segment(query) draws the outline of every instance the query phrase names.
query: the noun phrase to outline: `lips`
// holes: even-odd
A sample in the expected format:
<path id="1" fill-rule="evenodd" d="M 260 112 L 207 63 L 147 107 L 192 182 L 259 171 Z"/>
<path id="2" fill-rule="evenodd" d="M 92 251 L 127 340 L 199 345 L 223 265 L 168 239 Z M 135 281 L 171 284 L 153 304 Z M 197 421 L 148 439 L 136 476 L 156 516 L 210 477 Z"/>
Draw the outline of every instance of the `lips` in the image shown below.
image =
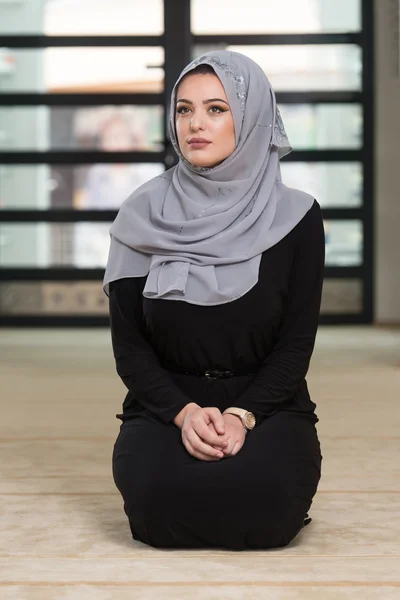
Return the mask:
<path id="1" fill-rule="evenodd" d="M 192 138 L 189 140 L 189 144 L 196 143 L 211 143 L 210 141 L 204 138 Z"/>
<path id="2" fill-rule="evenodd" d="M 204 148 L 210 144 L 211 143 L 210 141 L 203 138 L 191 138 L 188 143 L 191 148 L 194 149 L 199 149 Z"/>

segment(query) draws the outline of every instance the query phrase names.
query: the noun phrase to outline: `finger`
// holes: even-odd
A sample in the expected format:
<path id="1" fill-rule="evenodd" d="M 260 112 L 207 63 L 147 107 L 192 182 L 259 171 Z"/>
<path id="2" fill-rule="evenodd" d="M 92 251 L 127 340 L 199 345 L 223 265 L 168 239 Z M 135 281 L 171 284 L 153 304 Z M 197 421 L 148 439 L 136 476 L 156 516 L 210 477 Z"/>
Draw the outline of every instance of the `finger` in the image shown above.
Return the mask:
<path id="1" fill-rule="evenodd" d="M 215 448 L 211 445 L 209 445 L 202 440 L 198 435 L 195 430 L 191 427 L 186 430 L 182 435 L 183 439 L 188 441 L 193 449 L 198 452 L 216 457 L 220 457 L 222 450 L 220 447 Z"/>
<path id="2" fill-rule="evenodd" d="M 225 456 L 227 456 L 231 455 L 234 447 L 236 443 L 236 440 L 230 438 L 228 444 L 223 450 Z"/>
<path id="3" fill-rule="evenodd" d="M 220 410 L 218 408 L 214 407 L 208 407 L 204 409 L 209 417 L 213 423 L 216 430 L 218 434 L 224 435 L 225 433 L 225 423 Z"/>
<path id="4" fill-rule="evenodd" d="M 223 449 L 225 455 L 230 456 L 231 456 L 237 442 L 237 437 L 233 436 L 229 438 L 229 443 L 227 447 Z"/>
<path id="5" fill-rule="evenodd" d="M 196 451 L 206 455 L 221 458 L 224 456 L 220 449 L 215 449 L 210 445 L 202 441 L 202 439 L 198 435 L 194 429 L 190 430 L 192 431 L 187 432 L 187 438 L 189 442 L 194 449 Z"/>
<path id="6" fill-rule="evenodd" d="M 216 430 L 213 422 L 207 413 L 203 410 L 204 411 L 191 421 L 191 426 L 197 434 L 201 440 L 208 444 L 212 446 L 217 446 L 221 448 L 225 447 L 226 443 L 226 440 L 223 435 L 219 435 Z"/>
<path id="7" fill-rule="evenodd" d="M 231 453 L 232 456 L 236 455 L 239 452 L 243 445 L 243 441 L 242 440 L 238 440 L 235 444 L 233 449 Z"/>
<path id="8" fill-rule="evenodd" d="M 211 446 L 215 446 L 222 447 L 226 446 L 226 438 L 223 436 L 218 434 L 215 429 L 213 424 L 211 422 L 208 426 L 205 422 L 198 421 L 200 422 L 193 422 L 193 429 L 202 440 Z"/>
<path id="9" fill-rule="evenodd" d="M 231 452 L 231 450 L 229 449 L 224 448 L 220 449 L 223 454 L 224 457 L 229 456 Z"/>
<path id="10" fill-rule="evenodd" d="M 187 441 L 185 445 L 187 452 L 196 458 L 200 460 L 210 462 L 215 461 L 213 462 L 220 460 L 220 458 L 210 456 L 198 451 Z"/>
<path id="11" fill-rule="evenodd" d="M 229 436 L 226 429 L 225 428 L 225 433 L 224 435 L 220 435 L 217 433 L 214 425 L 213 422 L 210 422 L 208 426 L 208 427 L 211 431 L 217 435 L 218 435 L 218 439 L 224 441 L 225 445 L 228 443 L 229 437 Z"/>

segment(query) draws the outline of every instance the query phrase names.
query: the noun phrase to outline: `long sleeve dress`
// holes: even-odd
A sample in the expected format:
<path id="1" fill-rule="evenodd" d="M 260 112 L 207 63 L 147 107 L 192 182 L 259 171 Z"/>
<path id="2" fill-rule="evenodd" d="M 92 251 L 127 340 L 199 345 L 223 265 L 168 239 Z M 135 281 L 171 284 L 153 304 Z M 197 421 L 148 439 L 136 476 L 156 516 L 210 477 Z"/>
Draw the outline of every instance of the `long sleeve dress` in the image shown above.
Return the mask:
<path id="1" fill-rule="evenodd" d="M 146 277 L 121 279 L 110 284 L 110 312 L 112 341 L 117 371 L 128 390 L 119 419 L 123 422 L 113 452 L 114 480 L 123 498 L 133 537 L 154 546 L 185 547 L 264 548 L 287 545 L 300 531 L 318 485 L 322 458 L 315 425 L 318 420 L 307 388 L 306 377 L 317 333 L 324 268 L 324 233 L 320 206 L 316 202 L 298 225 L 281 241 L 262 254 L 258 283 L 241 298 L 223 305 L 202 306 L 180 301 L 145 299 L 142 294 Z M 216 406 L 222 411 L 232 405 L 252 411 L 258 420 L 255 429 L 247 433 L 244 446 L 237 455 L 217 462 L 203 462 L 189 455 L 181 440 L 181 433 L 172 420 L 191 401 L 203 406 Z M 200 375 L 213 369 L 230 370 L 235 375 L 227 379 L 209 379 Z"/>

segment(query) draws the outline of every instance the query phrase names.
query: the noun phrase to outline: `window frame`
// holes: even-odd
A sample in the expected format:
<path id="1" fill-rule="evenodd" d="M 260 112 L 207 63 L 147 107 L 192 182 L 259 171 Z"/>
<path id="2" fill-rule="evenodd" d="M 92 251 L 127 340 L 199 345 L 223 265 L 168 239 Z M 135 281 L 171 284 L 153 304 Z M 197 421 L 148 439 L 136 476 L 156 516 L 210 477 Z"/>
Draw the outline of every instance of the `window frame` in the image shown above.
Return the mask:
<path id="1" fill-rule="evenodd" d="M 176 163 L 176 156 L 167 137 L 167 126 L 169 99 L 175 81 L 181 70 L 190 60 L 193 45 L 208 45 L 225 43 L 229 45 L 356 44 L 362 49 L 362 89 L 358 92 L 337 91 L 327 92 L 277 92 L 277 104 L 359 103 L 363 110 L 363 147 L 357 150 L 310 150 L 294 151 L 282 160 L 289 162 L 343 162 L 360 161 L 363 166 L 363 205 L 357 208 L 322 208 L 324 220 L 361 219 L 363 227 L 363 264 L 358 267 L 325 267 L 325 278 L 360 279 L 363 287 L 363 310 L 359 313 L 321 314 L 320 324 L 343 324 L 372 323 L 374 318 L 374 274 L 373 269 L 374 235 L 373 230 L 374 212 L 374 63 L 373 0 L 362 0 L 362 30 L 355 33 L 279 34 L 261 34 L 192 35 L 190 28 L 190 2 L 186 0 L 164 0 L 164 34 L 157 36 L 98 36 L 0 35 L 0 47 L 34 49 L 53 47 L 71 47 L 160 46 L 164 48 L 164 93 L 126 93 L 32 93 L 0 92 L 0 106 L 98 106 L 106 104 L 119 105 L 162 105 L 165 111 L 164 130 L 165 149 L 160 152 L 114 152 L 65 150 L 61 151 L 0 151 L 0 165 L 78 164 L 124 162 L 163 162 L 166 169 Z M 6 209 L 0 211 L 0 218 L 3 223 L 46 222 L 72 223 L 81 222 L 111 222 L 118 212 L 114 210 L 55 209 L 42 210 Z M 0 268 L 1 281 L 102 281 L 105 269 L 57 268 L 23 268 Z M 29 327 L 108 326 L 109 316 L 88 315 L 76 316 L 9 316 L 0 314 L 0 326 Z"/>

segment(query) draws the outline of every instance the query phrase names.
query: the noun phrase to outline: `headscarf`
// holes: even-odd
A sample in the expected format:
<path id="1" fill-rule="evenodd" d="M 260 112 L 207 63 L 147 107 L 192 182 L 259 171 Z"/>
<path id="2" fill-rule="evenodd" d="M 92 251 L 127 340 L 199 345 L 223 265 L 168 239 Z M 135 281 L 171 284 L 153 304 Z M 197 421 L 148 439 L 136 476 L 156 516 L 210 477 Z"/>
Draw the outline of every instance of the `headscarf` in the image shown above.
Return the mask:
<path id="1" fill-rule="evenodd" d="M 148 276 L 142 295 L 148 298 L 178 300 L 200 305 L 215 305 L 227 303 L 241 297 L 257 283 L 262 253 L 282 240 L 301 220 L 314 203 L 313 197 L 303 192 L 286 187 L 281 180 L 279 159 L 290 152 L 291 148 L 277 106 L 274 92 L 262 69 L 251 59 L 239 53 L 227 51 L 212 51 L 192 61 L 181 73 L 172 92 L 168 133 L 179 158 L 178 164 L 139 188 L 124 202 L 110 230 L 111 240 L 108 262 L 104 279 L 104 290 L 108 295 L 110 282 L 123 278 Z M 223 85 L 234 120 L 236 147 L 232 154 L 216 167 L 195 167 L 184 158 L 178 144 L 175 124 L 176 92 L 182 77 L 201 64 L 210 65 Z"/>

